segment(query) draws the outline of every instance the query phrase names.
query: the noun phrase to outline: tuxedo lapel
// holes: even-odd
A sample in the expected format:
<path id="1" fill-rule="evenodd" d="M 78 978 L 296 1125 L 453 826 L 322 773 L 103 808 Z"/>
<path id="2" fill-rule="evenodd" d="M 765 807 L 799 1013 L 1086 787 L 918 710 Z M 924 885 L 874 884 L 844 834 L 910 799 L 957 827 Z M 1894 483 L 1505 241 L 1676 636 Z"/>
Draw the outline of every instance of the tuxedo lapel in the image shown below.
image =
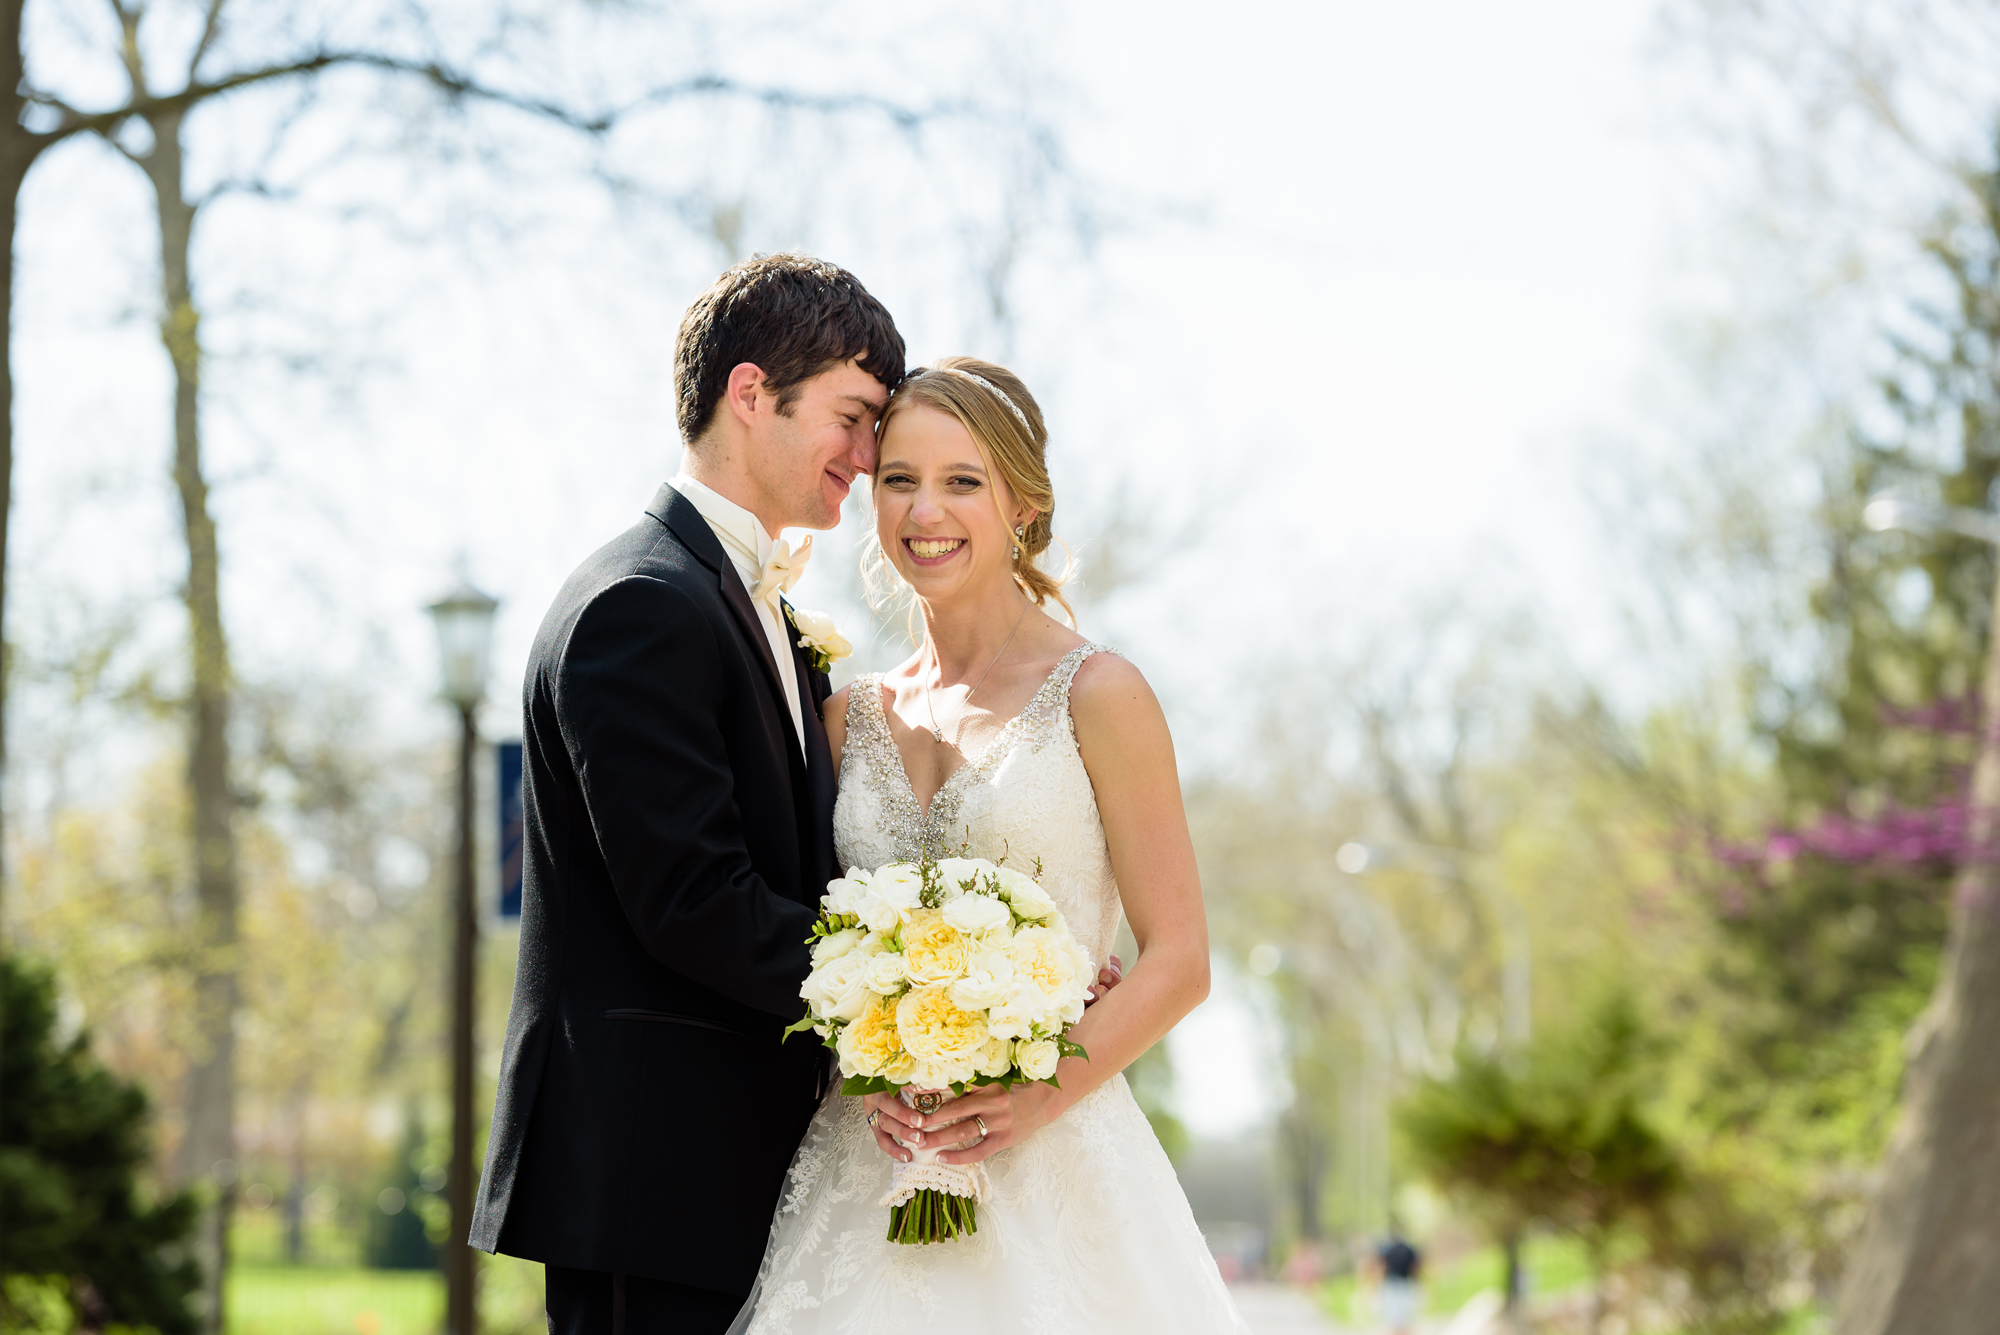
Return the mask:
<path id="1" fill-rule="evenodd" d="M 806 738 L 806 771 L 798 790 L 804 800 L 798 803 L 800 846 L 809 866 L 818 869 L 807 874 L 829 879 L 837 870 L 832 837 L 832 816 L 836 793 L 830 750 L 821 715 L 821 707 L 831 690 L 827 677 L 814 666 L 810 654 L 798 644 L 798 637 L 792 634 L 791 641 Z M 809 903 L 817 903 L 816 893 Z"/>

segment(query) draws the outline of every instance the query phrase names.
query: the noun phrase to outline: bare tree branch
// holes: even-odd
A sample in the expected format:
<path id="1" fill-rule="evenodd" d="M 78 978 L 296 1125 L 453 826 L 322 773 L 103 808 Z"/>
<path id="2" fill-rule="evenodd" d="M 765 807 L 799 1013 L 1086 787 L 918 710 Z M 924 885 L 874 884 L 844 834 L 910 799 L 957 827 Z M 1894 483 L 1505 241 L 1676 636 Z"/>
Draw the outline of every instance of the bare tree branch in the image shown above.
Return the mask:
<path id="1" fill-rule="evenodd" d="M 210 0 L 206 14 L 202 33 L 194 47 L 187 64 L 187 81 L 192 84 L 195 80 L 201 63 L 218 34 L 221 14 L 225 0 Z"/>
<path id="2" fill-rule="evenodd" d="M 135 100 L 144 98 L 148 92 L 143 59 L 138 39 L 140 21 L 143 15 L 143 5 L 128 6 L 121 0 L 108 0 L 121 29 L 120 54 Z"/>
<path id="3" fill-rule="evenodd" d="M 122 107 L 84 112 L 47 93 L 29 90 L 27 100 L 54 110 L 62 117 L 56 128 L 40 136 L 49 143 L 88 131 L 108 136 L 126 119 L 148 119 L 192 107 L 211 98 L 251 86 L 316 74 L 339 66 L 356 67 L 419 77 L 450 99 L 474 100 L 528 113 L 589 135 L 603 135 L 637 110 L 698 96 L 743 98 L 771 108 L 833 114 L 862 111 L 876 113 L 912 135 L 931 119 L 977 113 L 974 103 L 946 101 L 921 109 L 870 95 L 818 95 L 777 87 L 749 85 L 717 76 L 701 76 L 657 87 L 617 109 L 591 114 L 551 101 L 493 86 L 438 61 L 414 59 L 376 51 L 322 50 L 288 61 L 241 71 L 213 80 L 195 80 L 176 93 L 155 95 L 144 91 L 143 67 L 129 63 L 138 59 L 135 40 L 128 38 L 129 66 L 133 72 L 136 96 Z"/>

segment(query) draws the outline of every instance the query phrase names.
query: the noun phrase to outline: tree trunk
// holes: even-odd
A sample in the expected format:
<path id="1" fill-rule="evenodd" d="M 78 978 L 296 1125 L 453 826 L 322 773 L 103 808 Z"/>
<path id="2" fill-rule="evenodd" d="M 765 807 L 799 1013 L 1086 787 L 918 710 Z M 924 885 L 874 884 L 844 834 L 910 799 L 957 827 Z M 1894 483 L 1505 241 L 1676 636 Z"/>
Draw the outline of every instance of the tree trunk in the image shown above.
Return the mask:
<path id="1" fill-rule="evenodd" d="M 1908 1073 L 1903 1113 L 1885 1159 L 1882 1180 L 1842 1286 L 1833 1335 L 1985 1335 L 2000 1304 L 2000 1133 L 2000 1061 L 1994 1060 L 1993 1037 L 2000 1032 L 2000 803 L 2000 641 L 1995 641 L 1985 664 L 1983 738 L 1973 778 L 1970 846 L 1956 891 L 1954 922 L 1939 986 L 1918 1028 L 1919 1042 Z M 1995 584 L 1996 616 L 2000 616 L 2000 581 Z"/>
<path id="2" fill-rule="evenodd" d="M 160 234 L 163 290 L 161 333 L 174 372 L 174 479 L 182 506 L 189 567 L 183 595 L 189 619 L 191 674 L 189 686 L 189 768 L 196 903 L 194 954 L 195 1045 L 186 1098 L 187 1121 L 177 1169 L 183 1183 L 209 1178 L 216 1188 L 198 1234 L 204 1272 L 203 1317 L 207 1331 L 221 1331 L 227 1234 L 237 1178 L 233 1144 L 234 1049 L 233 1018 L 239 1002 L 238 876 L 233 824 L 236 801 L 231 785 L 228 729 L 232 680 L 219 600 L 219 556 L 202 462 L 199 423 L 201 356 L 198 313 L 191 294 L 190 250 L 196 207 L 186 199 L 183 177 L 182 112 L 171 110 L 148 119 L 156 142 L 141 161 L 155 190 Z"/>
<path id="3" fill-rule="evenodd" d="M 21 48 L 21 22 L 25 0 L 0 0 L 0 947 L 5 945 L 5 906 L 7 883 L 5 802 L 7 765 L 6 708 L 11 651 L 5 633 L 8 522 L 11 514 L 12 424 L 11 325 L 15 237 L 19 196 L 28 171 L 48 140 L 27 130 L 20 123 L 25 65 Z"/>

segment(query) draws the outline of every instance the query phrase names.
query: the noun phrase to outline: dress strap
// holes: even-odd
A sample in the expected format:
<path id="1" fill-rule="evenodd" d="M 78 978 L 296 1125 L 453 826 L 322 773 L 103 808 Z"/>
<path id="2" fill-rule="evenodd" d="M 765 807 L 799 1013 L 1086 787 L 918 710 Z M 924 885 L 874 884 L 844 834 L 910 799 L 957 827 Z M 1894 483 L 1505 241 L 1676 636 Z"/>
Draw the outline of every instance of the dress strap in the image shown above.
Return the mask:
<path id="1" fill-rule="evenodd" d="M 1053 724 L 1060 720 L 1067 735 L 1073 740 L 1075 735 L 1074 721 L 1070 711 L 1070 691 L 1075 676 L 1085 661 L 1099 652 L 1118 652 L 1102 644 L 1087 642 L 1072 650 L 1059 661 L 1023 714 L 1025 726 L 1029 728 L 1037 751 L 1055 732 Z"/>
<path id="2" fill-rule="evenodd" d="M 1075 675 L 1089 658 L 1099 653 L 1107 653 L 1124 656 L 1110 646 L 1094 642 L 1087 642 L 1074 649 L 1060 661 L 1049 677 L 1048 688 L 1057 692 L 1066 702 Z"/>
<path id="3" fill-rule="evenodd" d="M 848 736 L 853 737 L 859 732 L 886 727 L 882 716 L 880 685 L 883 676 L 879 672 L 855 676 L 850 683 L 845 719 Z"/>

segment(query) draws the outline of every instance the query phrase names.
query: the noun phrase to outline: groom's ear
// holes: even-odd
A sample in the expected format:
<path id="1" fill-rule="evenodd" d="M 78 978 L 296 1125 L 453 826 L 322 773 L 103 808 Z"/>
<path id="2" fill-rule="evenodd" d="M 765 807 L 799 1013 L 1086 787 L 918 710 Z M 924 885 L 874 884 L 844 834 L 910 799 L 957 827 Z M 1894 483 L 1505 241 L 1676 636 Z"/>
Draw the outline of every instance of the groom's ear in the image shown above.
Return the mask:
<path id="1" fill-rule="evenodd" d="M 759 396 L 767 394 L 764 371 L 754 363 L 744 362 L 733 367 L 727 379 L 721 401 L 723 407 L 736 420 L 747 428 L 755 421 Z"/>

